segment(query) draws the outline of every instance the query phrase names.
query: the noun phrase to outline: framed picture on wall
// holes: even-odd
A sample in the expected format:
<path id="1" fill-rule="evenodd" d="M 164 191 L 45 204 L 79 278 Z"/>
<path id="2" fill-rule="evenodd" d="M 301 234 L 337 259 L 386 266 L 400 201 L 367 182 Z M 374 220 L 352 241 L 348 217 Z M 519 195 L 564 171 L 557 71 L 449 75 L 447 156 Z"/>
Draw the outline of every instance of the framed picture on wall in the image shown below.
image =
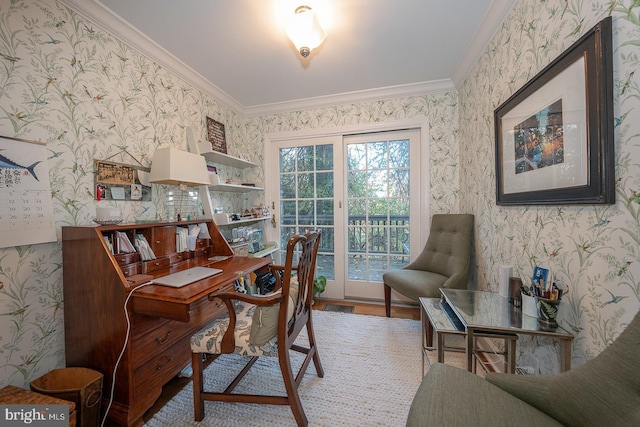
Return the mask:
<path id="1" fill-rule="evenodd" d="M 496 203 L 502 205 L 615 204 L 614 173 L 612 40 L 611 20 L 610 16 L 599 23 L 495 110 L 496 172 Z"/>
<path id="2" fill-rule="evenodd" d="M 227 152 L 225 133 L 225 129 L 224 124 L 214 120 L 210 117 L 206 117 L 207 137 L 212 146 L 212 150 L 226 154 Z"/>

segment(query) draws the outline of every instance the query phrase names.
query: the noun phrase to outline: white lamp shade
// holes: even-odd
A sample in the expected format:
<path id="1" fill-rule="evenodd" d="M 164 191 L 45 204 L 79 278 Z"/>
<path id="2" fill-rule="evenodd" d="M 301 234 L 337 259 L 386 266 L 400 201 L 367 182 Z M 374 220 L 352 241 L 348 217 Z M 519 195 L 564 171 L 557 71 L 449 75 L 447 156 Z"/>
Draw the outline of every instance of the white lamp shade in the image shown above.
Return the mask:
<path id="1" fill-rule="evenodd" d="M 149 182 L 158 184 L 195 186 L 200 185 L 210 185 L 211 183 L 205 160 L 203 156 L 185 151 L 173 147 L 157 148 L 152 161 Z"/>
<path id="2" fill-rule="evenodd" d="M 289 18 L 286 27 L 286 32 L 288 36 L 294 44 L 296 49 L 307 48 L 311 50 L 319 46 L 326 39 L 326 33 L 321 26 L 317 16 L 313 10 L 307 9 L 295 14 Z"/>

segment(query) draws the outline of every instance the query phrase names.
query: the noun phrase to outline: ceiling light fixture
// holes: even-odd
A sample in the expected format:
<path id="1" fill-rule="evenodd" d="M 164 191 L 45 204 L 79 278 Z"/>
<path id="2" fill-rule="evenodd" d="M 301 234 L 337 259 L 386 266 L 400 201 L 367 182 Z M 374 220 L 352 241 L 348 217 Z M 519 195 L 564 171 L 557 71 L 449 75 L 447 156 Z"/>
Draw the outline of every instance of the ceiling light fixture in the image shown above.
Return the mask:
<path id="1" fill-rule="evenodd" d="M 289 37 L 303 58 L 307 58 L 312 50 L 319 46 L 326 39 L 326 33 L 321 26 L 317 16 L 310 6 L 302 5 L 295 9 L 295 13 L 289 20 L 286 27 L 286 32 Z"/>

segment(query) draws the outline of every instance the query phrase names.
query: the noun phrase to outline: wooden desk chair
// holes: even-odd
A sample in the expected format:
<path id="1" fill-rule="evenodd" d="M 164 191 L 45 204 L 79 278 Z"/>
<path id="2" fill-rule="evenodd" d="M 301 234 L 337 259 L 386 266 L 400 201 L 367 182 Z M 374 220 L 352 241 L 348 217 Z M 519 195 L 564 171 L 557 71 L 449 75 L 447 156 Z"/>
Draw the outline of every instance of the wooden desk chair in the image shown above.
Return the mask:
<path id="1" fill-rule="evenodd" d="M 311 307 L 316 260 L 321 234 L 315 231 L 302 235 L 295 235 L 288 240 L 285 266 L 269 266 L 277 279 L 276 290 L 266 296 L 256 295 L 252 296 L 233 292 L 212 293 L 209 300 L 220 299 L 226 304 L 229 316 L 220 318 L 203 330 L 191 337 L 195 421 L 204 419 L 204 401 L 215 401 L 289 405 L 299 426 L 306 426 L 308 422 L 298 394 L 298 387 L 309 364 L 313 360 L 318 377 L 324 376 L 315 341 Z M 287 396 L 231 393 L 259 356 L 277 356 Z M 245 367 L 223 392 L 203 391 L 203 359 L 207 354 L 216 358 L 221 354 L 235 353 L 250 357 Z M 307 355 L 295 377 L 290 362 L 290 349 Z M 309 344 L 308 348 L 293 343 L 306 325 Z M 297 265 L 293 265 L 296 254 L 300 254 Z"/>

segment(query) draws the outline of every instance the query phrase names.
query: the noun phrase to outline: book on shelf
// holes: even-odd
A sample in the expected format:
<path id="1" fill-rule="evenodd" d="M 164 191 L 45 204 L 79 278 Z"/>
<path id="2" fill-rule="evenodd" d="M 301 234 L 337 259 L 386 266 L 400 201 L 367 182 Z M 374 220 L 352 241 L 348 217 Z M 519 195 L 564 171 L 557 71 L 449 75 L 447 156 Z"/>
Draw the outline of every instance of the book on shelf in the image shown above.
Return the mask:
<path id="1" fill-rule="evenodd" d="M 189 232 L 188 228 L 176 227 L 176 248 L 177 252 L 183 252 L 188 250 L 188 238 Z"/>
<path id="2" fill-rule="evenodd" d="M 132 253 L 137 251 L 125 232 L 116 231 L 116 236 L 118 240 L 118 253 Z"/>
<path id="3" fill-rule="evenodd" d="M 114 254 L 114 249 L 113 244 L 111 238 L 111 236 L 105 235 L 103 235 L 103 238 L 111 254 Z"/>
<path id="4" fill-rule="evenodd" d="M 145 237 L 141 234 L 137 234 L 135 238 L 136 247 L 141 256 L 142 261 L 146 261 L 156 259 L 156 257 L 148 242 Z"/>

